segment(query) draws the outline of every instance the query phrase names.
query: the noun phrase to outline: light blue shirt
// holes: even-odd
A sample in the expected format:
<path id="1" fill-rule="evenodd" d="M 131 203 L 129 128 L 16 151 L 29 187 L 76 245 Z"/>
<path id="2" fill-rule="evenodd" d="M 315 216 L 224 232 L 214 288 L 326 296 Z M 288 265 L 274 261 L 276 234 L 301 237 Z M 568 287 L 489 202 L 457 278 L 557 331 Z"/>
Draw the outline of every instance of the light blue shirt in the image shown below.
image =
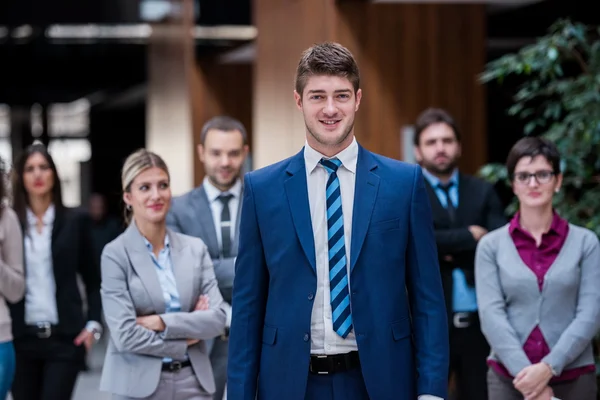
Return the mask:
<path id="1" fill-rule="evenodd" d="M 145 243 L 155 267 L 160 285 L 162 289 L 167 313 L 181 311 L 181 307 L 180 300 L 172 265 L 170 254 L 170 245 L 168 236 L 165 236 L 164 248 L 160 251 L 158 257 L 154 256 L 152 244 L 144 238 Z M 174 361 L 170 358 L 164 358 L 162 362 L 169 362 Z"/>
<path id="2" fill-rule="evenodd" d="M 477 304 L 475 288 L 468 285 L 464 273 L 460 268 L 455 268 L 452 273 L 453 279 L 452 308 L 454 312 L 473 312 L 477 311 Z M 440 180 L 425 169 L 423 169 L 424 176 L 432 186 L 441 204 L 445 208 L 448 206 L 447 197 L 443 189 L 440 188 Z M 450 179 L 453 184 L 449 190 L 449 197 L 456 210 L 459 204 L 458 170 L 455 170 Z"/>

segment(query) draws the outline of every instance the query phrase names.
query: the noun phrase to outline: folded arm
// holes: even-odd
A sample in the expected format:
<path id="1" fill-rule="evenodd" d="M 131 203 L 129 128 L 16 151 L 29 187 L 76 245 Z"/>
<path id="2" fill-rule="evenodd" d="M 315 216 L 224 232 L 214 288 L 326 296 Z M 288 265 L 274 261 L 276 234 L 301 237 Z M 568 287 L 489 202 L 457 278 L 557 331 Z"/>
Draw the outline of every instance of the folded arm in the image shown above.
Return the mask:
<path id="1" fill-rule="evenodd" d="M 25 290 L 25 284 L 23 260 L 23 239 L 21 227 L 17 217 L 12 209 L 5 208 L 3 218 L 5 221 L 5 231 L 4 240 L 0 243 L 1 247 L 0 270 L 0 295 L 10 302 L 15 303 L 19 301 L 23 298 Z"/>
<path id="2" fill-rule="evenodd" d="M 108 254 L 106 247 L 101 258 L 102 280 L 101 293 L 105 317 L 112 339 L 118 351 L 134 353 L 158 357 L 170 357 L 176 359 L 182 359 L 185 355 L 188 347 L 185 340 L 166 340 L 160 337 L 160 334 L 137 324 L 135 308 L 128 288 L 125 268 L 128 268 L 128 261 L 119 262 L 118 257 Z"/>
<path id="3" fill-rule="evenodd" d="M 439 253 L 443 255 L 457 253 L 465 251 L 474 251 L 476 247 L 477 242 L 467 227 L 462 228 L 442 229 L 435 229 L 435 240 Z"/>
<path id="4" fill-rule="evenodd" d="M 218 287 L 209 253 L 206 248 L 203 249 L 201 278 L 203 283 L 201 293 L 207 296 L 210 302 L 208 310 L 203 310 L 188 312 L 165 313 L 160 315 L 166 327 L 163 336 L 166 339 L 191 339 L 206 340 L 216 337 L 224 332 L 227 317 L 226 304 L 223 300 Z"/>
<path id="5" fill-rule="evenodd" d="M 561 374 L 564 367 L 576 359 L 590 344 L 600 328 L 600 244 L 596 236 L 586 236 L 583 246 L 584 252 L 581 263 L 581 274 L 576 313 L 573 320 L 561 335 L 558 341 L 549 354 L 542 360 L 550 365 L 556 374 Z"/>
<path id="6" fill-rule="evenodd" d="M 430 204 L 428 200 L 420 167 L 416 167 L 414 177 L 410 216 L 410 222 L 409 243 L 407 251 L 407 278 L 406 282 L 409 296 L 416 354 L 417 372 L 417 389 L 419 395 L 427 395 L 445 398 L 447 394 L 449 351 L 447 318 L 443 291 L 439 269 Z"/>
<path id="7" fill-rule="evenodd" d="M 506 304 L 502 290 L 495 255 L 494 243 L 490 239 L 490 235 L 482 239 L 476 251 L 475 266 L 475 287 L 482 332 L 488 341 L 492 350 L 513 376 L 517 375 L 521 370 L 531 364 L 523 349 L 515 330 L 509 321 L 506 309 Z"/>

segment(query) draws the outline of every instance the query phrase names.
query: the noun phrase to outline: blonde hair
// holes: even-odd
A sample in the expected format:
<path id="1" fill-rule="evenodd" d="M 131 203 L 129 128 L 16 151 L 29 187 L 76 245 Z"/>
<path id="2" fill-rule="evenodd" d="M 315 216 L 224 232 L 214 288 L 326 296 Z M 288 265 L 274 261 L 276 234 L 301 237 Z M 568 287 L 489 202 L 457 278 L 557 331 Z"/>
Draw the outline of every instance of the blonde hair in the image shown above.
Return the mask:
<path id="1" fill-rule="evenodd" d="M 156 154 L 145 149 L 139 149 L 128 156 L 123 165 L 121 174 L 122 188 L 123 192 L 130 192 L 132 183 L 139 174 L 150 168 L 156 167 L 161 169 L 166 172 L 167 176 L 170 178 L 168 167 L 162 158 Z M 124 209 L 124 217 L 127 224 L 131 223 L 132 212 L 126 206 Z"/>

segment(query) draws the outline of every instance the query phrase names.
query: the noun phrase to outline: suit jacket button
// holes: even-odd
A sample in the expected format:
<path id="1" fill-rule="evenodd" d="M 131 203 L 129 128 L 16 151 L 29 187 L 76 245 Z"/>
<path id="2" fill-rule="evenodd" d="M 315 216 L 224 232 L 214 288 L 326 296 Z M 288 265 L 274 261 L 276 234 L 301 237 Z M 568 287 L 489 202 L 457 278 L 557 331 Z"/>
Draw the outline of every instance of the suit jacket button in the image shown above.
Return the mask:
<path id="1" fill-rule="evenodd" d="M 309 335 L 310 334 L 306 333 L 305 332 L 303 340 L 306 342 L 309 340 Z"/>
<path id="2" fill-rule="evenodd" d="M 313 293 L 309 293 L 308 298 L 308 300 L 312 300 L 314 297 Z"/>

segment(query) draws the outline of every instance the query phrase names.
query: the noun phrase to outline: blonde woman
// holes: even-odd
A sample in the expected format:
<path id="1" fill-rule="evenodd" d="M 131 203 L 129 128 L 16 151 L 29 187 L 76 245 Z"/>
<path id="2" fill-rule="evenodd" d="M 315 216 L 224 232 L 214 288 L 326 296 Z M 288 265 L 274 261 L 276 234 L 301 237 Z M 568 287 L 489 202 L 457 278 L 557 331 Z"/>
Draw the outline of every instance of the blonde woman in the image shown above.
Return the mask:
<path id="1" fill-rule="evenodd" d="M 212 370 L 204 341 L 223 333 L 226 321 L 226 314 L 207 248 L 201 240 L 174 232 L 166 228 L 166 218 L 171 202 L 170 178 L 167 166 L 158 155 L 143 149 L 129 155 L 122 169 L 123 199 L 126 205 L 126 215 L 129 225 L 126 231 L 105 247 L 101 259 L 102 280 L 101 293 L 106 321 L 111 334 L 101 381 L 101 390 L 113 393 L 115 399 L 206 400 L 211 399 L 215 386 Z"/>

